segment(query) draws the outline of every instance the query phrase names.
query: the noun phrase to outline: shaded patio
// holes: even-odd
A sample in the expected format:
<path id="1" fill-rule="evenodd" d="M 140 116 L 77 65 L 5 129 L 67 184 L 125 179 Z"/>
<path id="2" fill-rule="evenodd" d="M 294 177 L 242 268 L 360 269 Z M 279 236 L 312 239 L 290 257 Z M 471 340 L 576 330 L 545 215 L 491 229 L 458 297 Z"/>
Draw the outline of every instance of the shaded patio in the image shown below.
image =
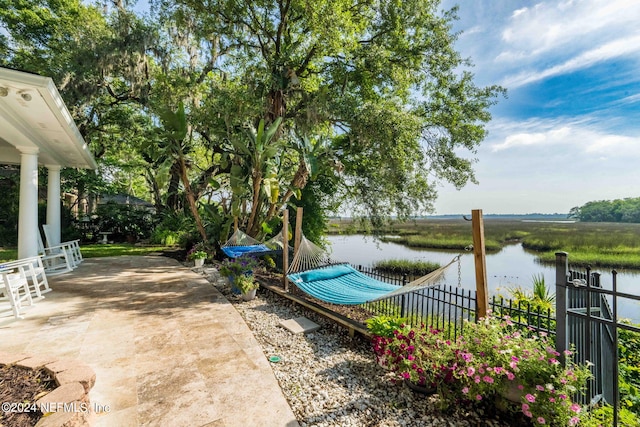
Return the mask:
<path id="1" fill-rule="evenodd" d="M 298 424 L 257 341 L 234 307 L 204 278 L 172 259 L 158 256 L 89 258 L 73 272 L 50 278 L 52 291 L 25 311 L 23 320 L 3 321 L 0 325 L 1 351 L 78 359 L 96 371 L 96 382 L 90 394 L 92 405 L 109 406 L 110 412 L 91 415 L 95 426 L 238 426 L 261 425 L 293 427 Z"/>

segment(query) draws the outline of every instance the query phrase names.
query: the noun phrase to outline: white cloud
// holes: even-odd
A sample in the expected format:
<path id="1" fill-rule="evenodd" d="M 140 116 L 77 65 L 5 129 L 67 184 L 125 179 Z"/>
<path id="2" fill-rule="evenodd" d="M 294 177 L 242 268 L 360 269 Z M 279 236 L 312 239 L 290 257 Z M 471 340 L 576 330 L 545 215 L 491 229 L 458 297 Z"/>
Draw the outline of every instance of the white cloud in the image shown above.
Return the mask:
<path id="1" fill-rule="evenodd" d="M 556 53 L 560 49 L 576 52 L 587 48 L 595 43 L 602 43 L 636 30 L 638 21 L 640 21 L 640 5 L 637 1 L 621 0 L 589 0 L 560 2 L 553 0 L 539 3 L 532 7 L 520 9 L 512 13 L 509 23 L 502 31 L 502 39 L 507 45 L 506 50 L 498 57 L 502 59 L 517 58 L 523 54 L 533 57 L 543 54 Z"/>
<path id="2" fill-rule="evenodd" d="M 550 77 L 589 67 L 594 64 L 614 58 L 629 55 L 640 54 L 640 34 L 631 37 L 618 39 L 600 46 L 594 49 L 589 50 L 562 63 L 546 69 L 539 71 L 524 72 L 514 76 L 507 76 L 502 84 L 510 88 L 514 88 Z"/>
<path id="3" fill-rule="evenodd" d="M 601 156 L 608 159 L 621 158 L 627 161 L 640 161 L 640 135 L 630 136 L 606 131 L 590 123 L 588 119 L 577 120 L 559 119 L 547 120 L 535 119 L 519 123 L 513 122 L 506 122 L 498 123 L 494 132 L 498 134 L 488 144 L 492 153 L 515 149 L 526 149 L 533 156 L 532 150 L 538 150 L 542 147 L 555 147 L 559 150 L 571 150 L 574 155 Z M 531 157 L 525 155 L 525 159 Z M 523 130 L 517 131 L 518 127 Z"/>

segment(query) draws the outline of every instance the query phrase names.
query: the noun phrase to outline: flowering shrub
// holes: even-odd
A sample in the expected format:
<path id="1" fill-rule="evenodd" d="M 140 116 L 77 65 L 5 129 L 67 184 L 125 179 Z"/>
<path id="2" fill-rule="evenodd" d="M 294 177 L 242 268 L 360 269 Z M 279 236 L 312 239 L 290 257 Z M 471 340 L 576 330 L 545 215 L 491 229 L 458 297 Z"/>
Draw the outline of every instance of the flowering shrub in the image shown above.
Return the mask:
<path id="1" fill-rule="evenodd" d="M 513 394 L 518 402 L 514 410 L 519 411 L 536 425 L 576 425 L 580 420 L 582 408 L 571 397 L 583 390 L 590 375 L 588 367 L 576 365 L 569 361 L 563 364 L 559 353 L 555 350 L 547 337 L 534 335 L 528 336 L 518 331 L 508 319 L 504 321 L 491 317 L 465 323 L 464 336 L 452 341 L 445 339 L 440 331 L 430 327 L 417 329 L 404 326 L 394 331 L 392 337 L 374 336 L 373 348 L 380 364 L 387 367 L 396 374 L 396 378 L 437 390 L 443 404 L 453 402 L 472 405 L 487 399 L 496 399 Z M 570 356 L 571 352 L 567 351 L 565 356 Z"/>
<path id="2" fill-rule="evenodd" d="M 234 259 L 227 259 L 223 261 L 221 266 L 219 270 L 223 276 L 233 276 L 235 277 L 252 272 L 256 268 L 258 263 L 254 257 L 249 256 L 241 256 Z"/>

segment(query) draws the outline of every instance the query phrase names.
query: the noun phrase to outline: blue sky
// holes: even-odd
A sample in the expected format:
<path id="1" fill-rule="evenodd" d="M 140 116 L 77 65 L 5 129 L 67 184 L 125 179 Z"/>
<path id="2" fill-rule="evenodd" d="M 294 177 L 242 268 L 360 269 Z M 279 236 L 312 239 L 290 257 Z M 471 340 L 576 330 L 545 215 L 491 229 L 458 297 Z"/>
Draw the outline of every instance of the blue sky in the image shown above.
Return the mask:
<path id="1" fill-rule="evenodd" d="M 640 23 L 640 2 L 634 0 L 530 1 L 502 0 L 444 0 L 442 6 L 447 9 L 458 3 L 460 20 L 455 23 L 454 29 L 462 32 L 457 43 L 458 50 L 475 64 L 472 70 L 479 85 L 499 84 L 508 89 L 508 97 L 492 108 L 493 120 L 488 124 L 489 135 L 477 151 L 475 169 L 479 185 L 469 184 L 459 192 L 449 185 L 441 185 L 435 206 L 437 214 L 467 213 L 474 209 L 482 209 L 486 213 L 566 213 L 573 207 L 591 201 L 640 196 Z M 473 155 L 461 152 L 466 158 Z"/>

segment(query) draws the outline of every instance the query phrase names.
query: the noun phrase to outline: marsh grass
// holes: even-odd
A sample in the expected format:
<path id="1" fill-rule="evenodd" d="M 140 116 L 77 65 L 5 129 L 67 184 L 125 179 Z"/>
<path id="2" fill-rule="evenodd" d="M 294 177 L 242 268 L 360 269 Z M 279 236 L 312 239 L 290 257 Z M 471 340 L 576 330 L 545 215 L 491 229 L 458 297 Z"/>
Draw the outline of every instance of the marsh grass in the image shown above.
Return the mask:
<path id="1" fill-rule="evenodd" d="M 394 259 L 390 260 L 385 260 L 379 261 L 374 264 L 374 268 L 379 271 L 399 275 L 408 274 L 406 275 L 421 276 L 436 270 L 441 267 L 440 264 L 432 262 L 411 260 Z"/>
<path id="2" fill-rule="evenodd" d="M 535 252 L 541 262 L 555 262 L 555 252 L 564 251 L 570 254 L 572 266 L 589 266 L 596 267 L 640 269 L 640 224 L 610 223 L 579 223 L 529 222 L 509 219 L 484 218 L 485 249 L 489 252 L 498 250 L 504 245 L 515 242 L 522 242 L 524 248 Z M 348 220 L 333 223 L 329 232 L 349 234 L 356 233 L 399 236 L 394 238 L 385 237 L 384 240 L 418 248 L 444 249 L 461 250 L 472 243 L 471 223 L 462 219 L 419 219 L 404 222 L 392 221 L 386 228 L 373 231 Z"/>

